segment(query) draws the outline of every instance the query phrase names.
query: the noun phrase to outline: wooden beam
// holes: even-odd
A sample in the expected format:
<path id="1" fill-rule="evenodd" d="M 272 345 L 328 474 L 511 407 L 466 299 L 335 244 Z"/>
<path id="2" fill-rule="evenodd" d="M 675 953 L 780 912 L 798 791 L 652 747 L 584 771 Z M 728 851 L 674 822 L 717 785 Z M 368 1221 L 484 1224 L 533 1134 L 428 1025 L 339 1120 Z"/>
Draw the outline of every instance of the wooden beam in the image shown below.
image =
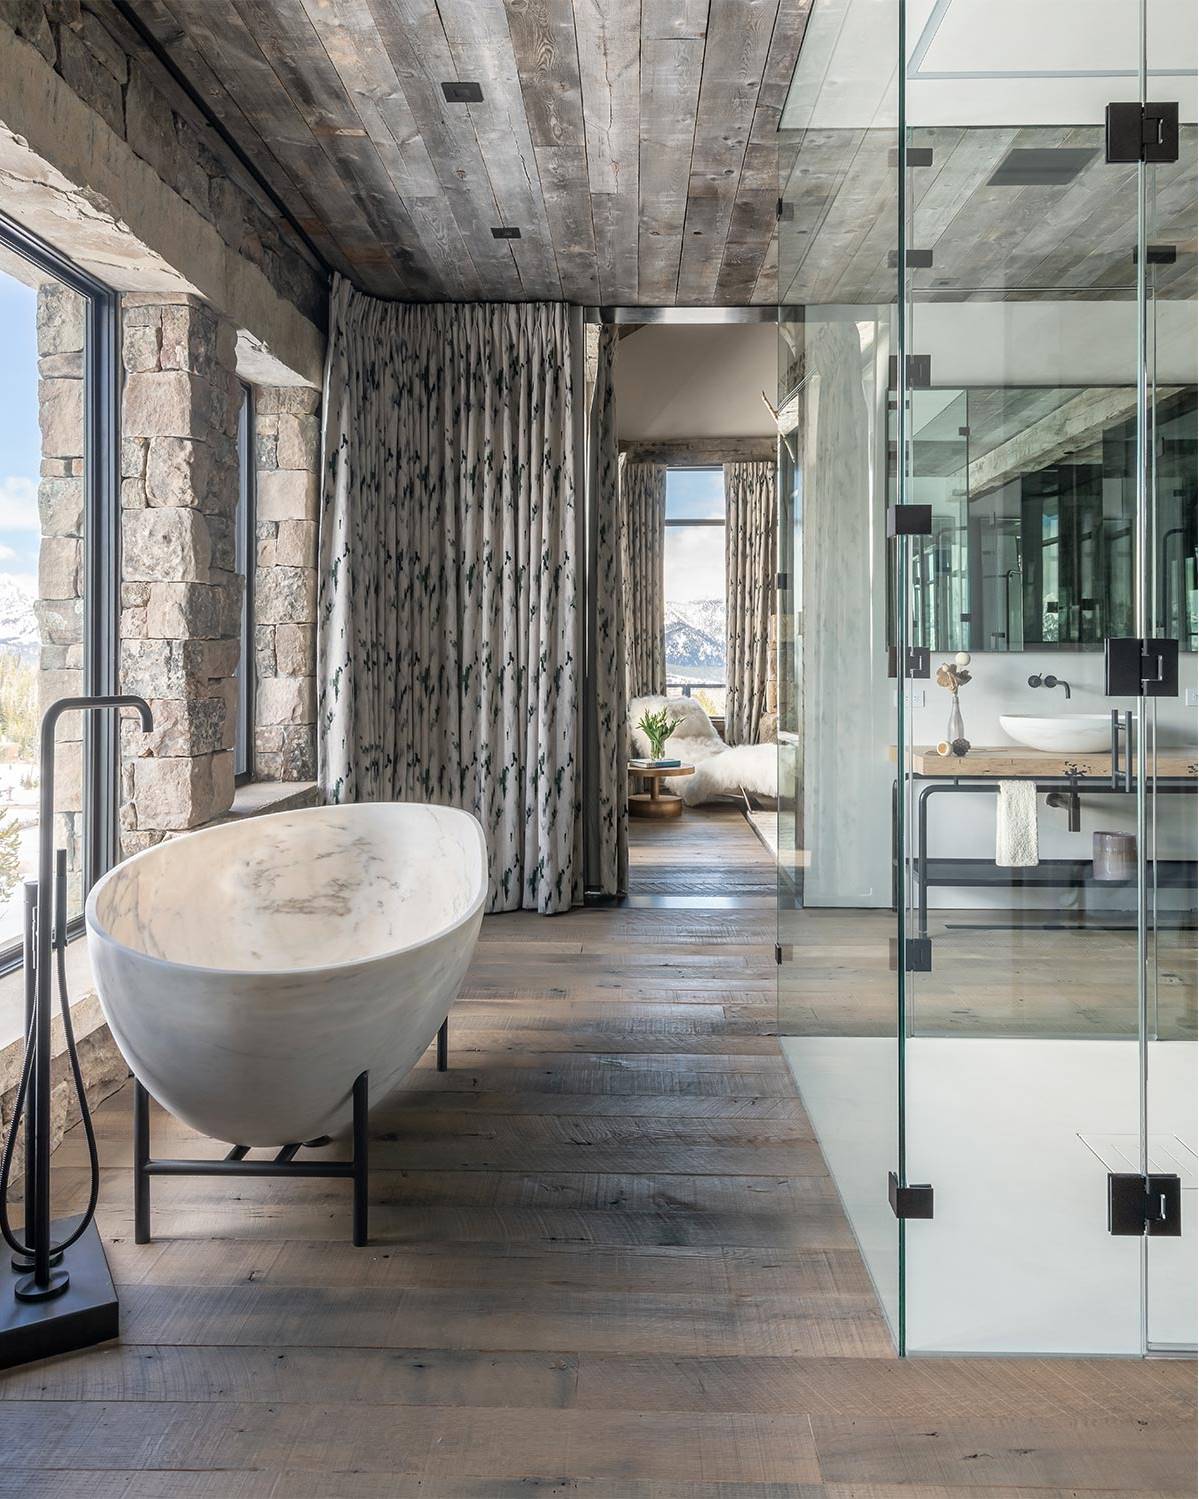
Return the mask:
<path id="1" fill-rule="evenodd" d="M 650 462 L 679 466 L 714 465 L 738 461 L 773 461 L 776 456 L 776 440 L 772 437 L 739 437 L 721 438 L 699 437 L 656 440 L 644 439 L 622 439 L 619 448 L 632 462 Z"/>

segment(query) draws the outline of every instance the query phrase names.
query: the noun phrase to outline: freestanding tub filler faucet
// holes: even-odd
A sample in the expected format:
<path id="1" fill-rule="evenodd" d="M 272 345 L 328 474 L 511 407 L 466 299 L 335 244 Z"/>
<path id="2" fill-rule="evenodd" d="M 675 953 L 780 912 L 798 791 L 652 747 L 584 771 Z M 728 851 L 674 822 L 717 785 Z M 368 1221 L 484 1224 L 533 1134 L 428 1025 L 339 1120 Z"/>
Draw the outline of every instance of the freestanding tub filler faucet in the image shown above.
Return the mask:
<path id="1" fill-rule="evenodd" d="M 67 899 L 65 851 L 53 851 L 55 730 L 59 719 L 68 712 L 96 713 L 128 707 L 138 711 L 144 731 L 150 732 L 154 719 L 145 699 L 130 694 L 59 698 L 45 711 L 40 728 L 39 830 L 37 881 L 26 881 L 24 958 L 26 1006 L 25 1056 L 17 1096 L 0 1164 L 0 1229 L 14 1257 L 13 1305 L 0 1312 L 0 1368 L 84 1347 L 118 1334 L 118 1304 L 100 1240 L 93 1221 L 98 1191 L 98 1157 L 71 1025 L 65 977 Z M 67 1051 L 91 1158 L 92 1182 L 89 1203 L 81 1216 L 52 1225 L 50 1216 L 52 972 L 55 953 Z M 25 1226 L 19 1238 L 7 1220 L 6 1199 L 15 1145 L 24 1115 L 25 1121 Z"/>

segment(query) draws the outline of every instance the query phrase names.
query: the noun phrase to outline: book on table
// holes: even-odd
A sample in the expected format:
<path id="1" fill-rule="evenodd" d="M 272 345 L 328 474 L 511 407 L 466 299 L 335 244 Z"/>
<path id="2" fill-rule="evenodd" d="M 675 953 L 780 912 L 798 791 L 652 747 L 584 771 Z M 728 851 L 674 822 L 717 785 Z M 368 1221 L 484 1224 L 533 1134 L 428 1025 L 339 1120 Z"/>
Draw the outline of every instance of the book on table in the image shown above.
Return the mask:
<path id="1" fill-rule="evenodd" d="M 681 759 L 664 759 L 634 758 L 629 761 L 630 767 L 638 769 L 658 769 L 681 768 Z"/>

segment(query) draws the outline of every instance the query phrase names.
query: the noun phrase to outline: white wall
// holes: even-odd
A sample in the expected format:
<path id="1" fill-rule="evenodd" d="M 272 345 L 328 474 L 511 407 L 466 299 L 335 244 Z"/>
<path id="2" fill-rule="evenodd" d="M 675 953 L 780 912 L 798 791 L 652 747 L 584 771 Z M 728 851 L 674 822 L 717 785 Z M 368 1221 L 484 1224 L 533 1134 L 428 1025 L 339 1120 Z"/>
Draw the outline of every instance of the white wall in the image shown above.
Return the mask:
<path id="1" fill-rule="evenodd" d="M 696 437 L 773 437 L 775 428 L 760 393 L 764 391 L 774 400 L 777 387 L 777 330 L 773 324 L 727 324 L 723 325 L 647 325 L 621 339 L 618 346 L 616 388 L 618 438 L 624 439 L 661 440 Z"/>
<path id="2" fill-rule="evenodd" d="M 1134 700 L 1110 699 L 1103 694 L 1103 651 L 1032 651 L 1006 653 L 974 653 L 971 664 L 972 680 L 961 690 L 960 703 L 967 739 L 982 748 L 1011 742 L 999 726 L 1000 713 L 1107 713 L 1113 708 L 1132 708 Z M 995 794 L 982 792 L 976 796 L 933 796 L 930 800 L 929 855 L 993 859 L 995 846 Z M 1039 798 L 1039 845 L 1042 858 L 1090 858 L 1094 830 L 1133 832 L 1135 825 L 1135 797 L 1084 793 L 1081 798 L 1081 831 L 1069 833 L 1064 809 L 1051 809 Z M 937 888 L 930 890 L 930 907 L 977 908 L 1011 905 L 1070 910 L 1084 901 L 1090 907 L 1126 908 L 1135 898 L 1125 886 L 1102 892 L 1065 889 L 1040 892 L 994 892 L 971 887 Z M 1195 858 L 1194 801 L 1163 795 L 1157 818 L 1157 853 L 1160 858 Z M 915 742 L 932 745 L 945 736 L 951 696 L 931 680 L 912 683 Z M 1184 691 L 1176 698 L 1156 701 L 1159 746 L 1196 744 L 1195 708 L 1186 705 Z M 1072 696 L 1068 704 L 1063 689 L 1029 688 L 1028 676 L 1051 674 L 1070 682 Z M 1180 658 L 1180 682 L 1183 689 L 1196 685 L 1196 656 L 1184 653 Z M 1165 905 L 1186 904 L 1190 897 L 1162 897 Z M 933 668 L 948 656 L 933 657 Z"/>

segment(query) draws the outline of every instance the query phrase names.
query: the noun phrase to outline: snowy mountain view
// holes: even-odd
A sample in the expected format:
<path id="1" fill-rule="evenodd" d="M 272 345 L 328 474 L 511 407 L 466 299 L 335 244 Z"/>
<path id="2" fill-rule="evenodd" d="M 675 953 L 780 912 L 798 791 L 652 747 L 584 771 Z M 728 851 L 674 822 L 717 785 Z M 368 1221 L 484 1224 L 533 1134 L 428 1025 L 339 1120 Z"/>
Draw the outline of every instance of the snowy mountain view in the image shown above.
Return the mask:
<path id="1" fill-rule="evenodd" d="M 34 594 L 25 582 L 11 575 L 0 573 L 0 651 L 11 653 L 27 663 L 35 662 L 38 654 L 39 632 L 34 609 Z"/>
<path id="2" fill-rule="evenodd" d="M 726 668 L 725 623 L 725 602 L 723 598 L 686 601 L 668 600 L 665 605 L 665 641 L 667 676 L 671 683 L 702 682 L 723 682 Z"/>

